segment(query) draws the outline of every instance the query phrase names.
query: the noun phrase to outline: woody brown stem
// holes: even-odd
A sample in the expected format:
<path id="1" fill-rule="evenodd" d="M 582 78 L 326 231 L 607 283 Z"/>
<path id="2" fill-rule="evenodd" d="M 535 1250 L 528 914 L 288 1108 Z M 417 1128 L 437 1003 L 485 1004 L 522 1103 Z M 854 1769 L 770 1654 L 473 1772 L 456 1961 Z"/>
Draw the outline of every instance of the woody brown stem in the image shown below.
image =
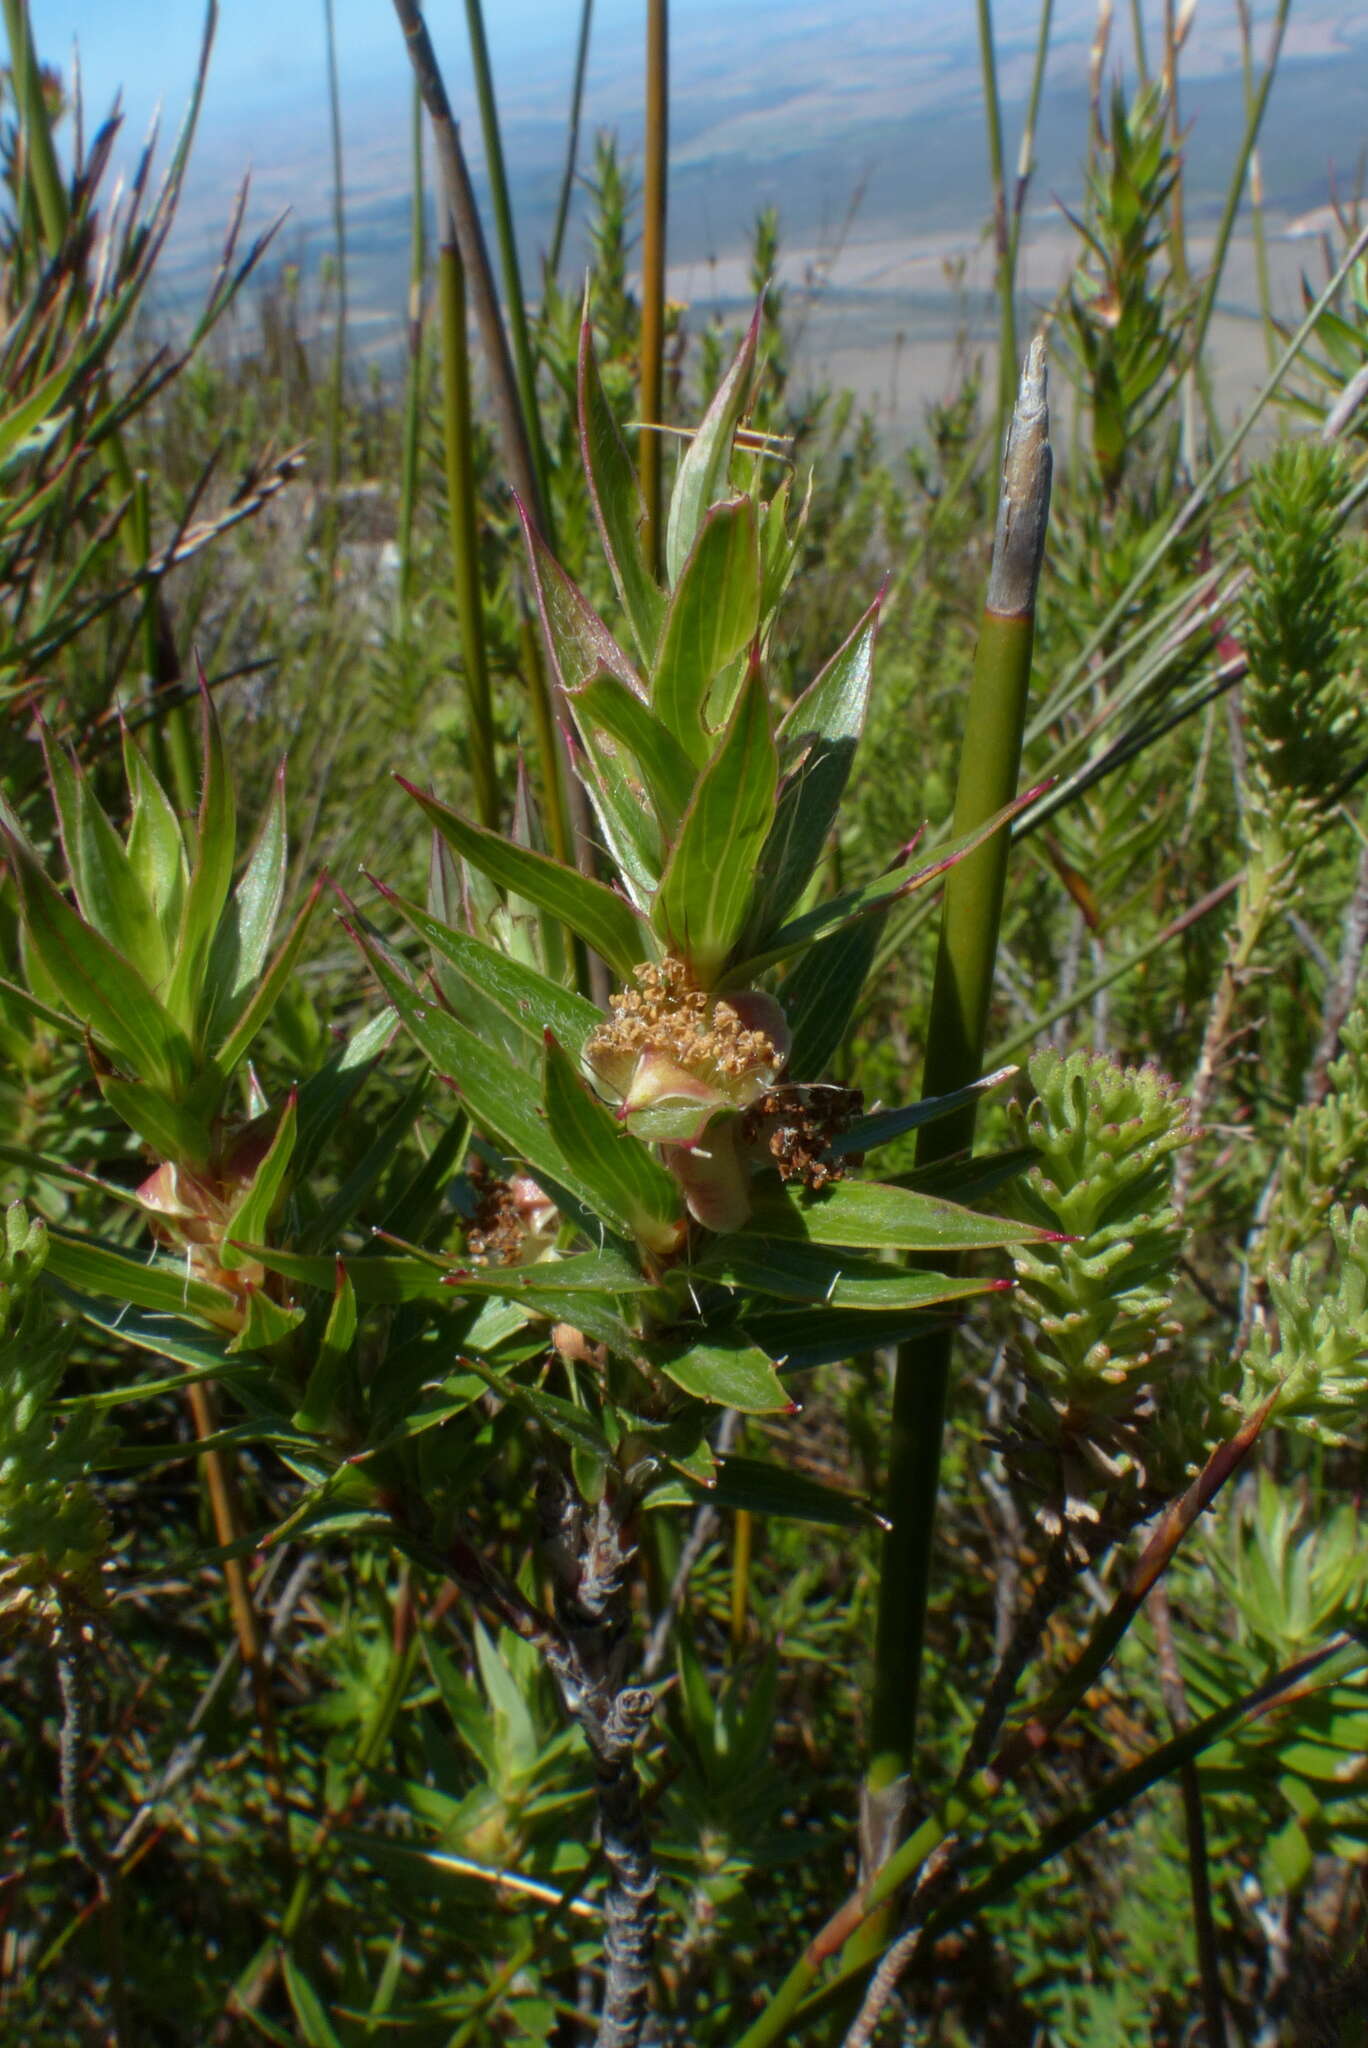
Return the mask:
<path id="1" fill-rule="evenodd" d="M 235 1555 L 223 1559 L 223 1575 L 241 1659 L 250 1679 L 269 1793 L 278 1817 L 282 1835 L 288 1845 L 288 1815 L 280 1759 L 276 1720 L 258 1617 L 243 1559 Z M 243 1532 L 230 1462 L 219 1448 L 211 1447 L 200 1452 L 200 1463 L 218 1544 L 225 1550 L 239 1543 Z M 201 1380 L 188 1387 L 188 1403 L 196 1436 L 203 1443 L 214 1435 L 217 1423 L 210 1386 Z"/>

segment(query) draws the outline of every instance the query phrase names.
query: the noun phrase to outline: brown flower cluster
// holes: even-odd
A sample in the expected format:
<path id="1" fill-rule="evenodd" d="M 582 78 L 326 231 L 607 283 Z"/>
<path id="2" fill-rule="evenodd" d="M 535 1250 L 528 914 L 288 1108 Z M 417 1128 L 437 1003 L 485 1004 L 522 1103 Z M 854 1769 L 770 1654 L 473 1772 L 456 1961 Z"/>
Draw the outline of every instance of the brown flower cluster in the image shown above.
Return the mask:
<path id="1" fill-rule="evenodd" d="M 662 1055 L 696 1078 L 741 1081 L 764 1070 L 776 1071 L 782 1062 L 781 1051 L 766 1031 L 746 1025 L 739 1011 L 724 997 L 716 998 L 692 985 L 685 962 L 669 956 L 659 964 L 644 963 L 635 969 L 637 989 L 625 989 L 609 998 L 613 1013 L 588 1040 L 584 1053 L 591 1066 L 600 1071 L 619 1062 L 629 1062 L 646 1053 Z"/>
<path id="2" fill-rule="evenodd" d="M 864 1107 L 861 1091 L 832 1087 L 819 1090 L 799 1087 L 781 1087 L 766 1092 L 749 1110 L 741 1128 L 744 1142 L 764 1144 L 784 1181 L 796 1179 L 813 1191 L 844 1178 L 848 1163 L 858 1163 L 858 1154 L 849 1161 L 826 1156 L 832 1139 L 847 1127 Z"/>
<path id="3" fill-rule="evenodd" d="M 524 1223 L 516 1195 L 508 1181 L 492 1177 L 482 1187 L 474 1218 L 465 1238 L 466 1252 L 473 1264 L 503 1266 L 517 1264 L 523 1247 Z"/>

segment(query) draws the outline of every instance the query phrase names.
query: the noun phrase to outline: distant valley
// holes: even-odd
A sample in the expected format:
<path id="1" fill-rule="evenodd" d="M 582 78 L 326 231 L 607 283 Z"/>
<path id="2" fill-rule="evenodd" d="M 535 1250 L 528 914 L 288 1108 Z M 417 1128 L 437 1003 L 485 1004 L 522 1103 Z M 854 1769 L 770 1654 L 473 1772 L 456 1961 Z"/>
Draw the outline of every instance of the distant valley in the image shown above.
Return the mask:
<path id="1" fill-rule="evenodd" d="M 784 281 L 803 297 L 801 369 L 811 380 L 848 383 L 904 430 L 946 372 L 959 336 L 987 331 L 989 271 L 980 236 L 989 206 L 977 41 L 969 9 L 918 21 L 847 5 L 679 9 L 672 70 L 671 289 L 699 320 L 736 313 L 747 294 L 745 248 L 756 211 L 773 202 L 782 212 Z M 1278 295 L 1290 312 L 1307 246 L 1279 236 L 1325 202 L 1332 177 L 1343 194 L 1354 190 L 1368 127 L 1368 11 L 1296 0 L 1261 146 Z M 252 219 L 259 223 L 288 208 L 272 260 L 298 261 L 309 298 L 331 246 L 327 111 L 320 80 L 253 109 L 250 119 L 206 123 L 161 289 L 169 312 L 202 289 L 233 187 L 249 160 L 253 166 Z M 389 363 L 398 348 L 407 296 L 410 137 L 406 83 L 397 69 L 366 83 L 343 77 L 351 341 L 358 355 Z M 1093 6 L 1059 0 L 1028 210 L 1024 289 L 1043 305 L 1056 289 L 1068 251 L 1057 202 L 1079 200 Z M 564 153 L 569 57 L 564 36 L 499 67 L 505 144 L 529 285 L 549 236 Z M 1244 119 L 1245 95 L 1233 13 L 1199 6 L 1183 74 L 1189 214 L 1197 255 L 1218 214 Z M 610 5 L 595 44 L 580 162 L 588 161 L 594 127 L 615 127 L 629 156 L 639 147 L 640 37 Z M 1035 9 L 1015 4 L 997 10 L 1008 150 L 1015 153 L 1034 45 Z M 1261 360 L 1257 335 L 1239 341 L 1240 315 L 1255 305 L 1249 263 L 1237 250 L 1225 296 L 1232 374 Z M 477 182 L 483 177 L 479 133 L 453 34 L 450 76 Z M 1129 42 L 1119 17 L 1112 41 L 1119 56 Z"/>

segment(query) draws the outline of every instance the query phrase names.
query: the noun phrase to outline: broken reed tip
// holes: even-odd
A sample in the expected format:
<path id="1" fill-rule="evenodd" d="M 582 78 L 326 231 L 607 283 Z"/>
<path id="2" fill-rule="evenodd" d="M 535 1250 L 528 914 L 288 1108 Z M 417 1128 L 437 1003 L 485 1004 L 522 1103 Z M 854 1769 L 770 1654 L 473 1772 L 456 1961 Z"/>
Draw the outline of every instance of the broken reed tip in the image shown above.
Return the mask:
<path id="1" fill-rule="evenodd" d="M 1037 335 L 1027 351 L 1004 451 L 996 533 L 986 602 L 989 611 L 1007 617 L 1028 617 L 1033 611 L 1044 550 L 1052 473 L 1044 339 Z"/>

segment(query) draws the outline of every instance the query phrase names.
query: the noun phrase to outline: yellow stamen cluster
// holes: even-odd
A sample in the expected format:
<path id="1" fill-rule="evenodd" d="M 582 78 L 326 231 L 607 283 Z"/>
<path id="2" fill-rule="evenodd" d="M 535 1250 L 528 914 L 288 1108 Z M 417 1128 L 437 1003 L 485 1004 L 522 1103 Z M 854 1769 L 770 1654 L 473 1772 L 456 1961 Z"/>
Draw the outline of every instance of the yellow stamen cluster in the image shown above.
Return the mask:
<path id="1" fill-rule="evenodd" d="M 723 998 L 716 999 L 691 984 L 684 962 L 669 956 L 659 964 L 644 963 L 634 970 L 638 988 L 624 990 L 609 998 L 613 1014 L 594 1033 L 584 1049 L 589 1062 L 647 1053 L 662 1054 L 699 1079 L 721 1077 L 739 1081 L 762 1070 L 774 1071 L 781 1063 L 779 1050 L 765 1031 L 745 1026 L 736 1009 Z"/>

